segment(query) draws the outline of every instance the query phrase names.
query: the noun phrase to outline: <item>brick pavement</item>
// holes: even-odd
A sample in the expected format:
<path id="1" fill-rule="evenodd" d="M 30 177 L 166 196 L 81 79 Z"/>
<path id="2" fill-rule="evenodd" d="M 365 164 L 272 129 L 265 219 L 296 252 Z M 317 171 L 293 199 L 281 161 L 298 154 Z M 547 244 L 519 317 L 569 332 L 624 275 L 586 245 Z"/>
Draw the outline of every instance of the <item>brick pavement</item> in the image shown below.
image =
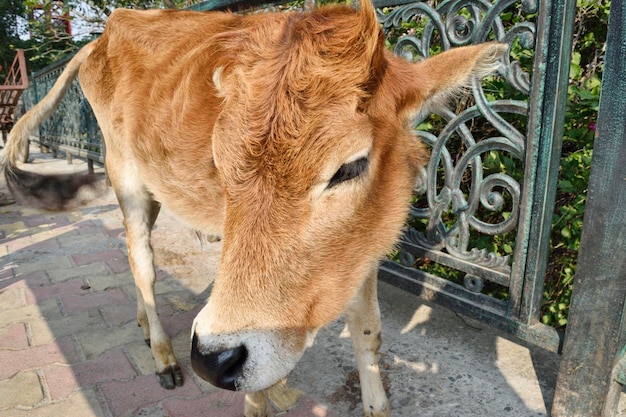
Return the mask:
<path id="1" fill-rule="evenodd" d="M 0 416 L 90 416 L 219 417 L 242 416 L 244 395 L 217 390 L 193 375 L 189 362 L 189 331 L 191 323 L 200 306 L 200 294 L 191 292 L 165 269 L 159 269 L 157 288 L 159 311 L 184 371 L 185 385 L 169 392 L 159 386 L 149 348 L 143 343 L 143 333 L 136 323 L 135 291 L 127 260 L 120 212 L 110 193 L 85 207 L 62 213 L 44 213 L 14 204 L 0 208 Z M 304 395 L 285 409 L 276 408 L 276 414 L 288 417 L 328 417 L 337 416 L 312 398 Z M 35 170 L 42 163 L 52 163 L 63 169 L 75 169 L 35 151 Z M 177 253 L 173 252 L 163 263 L 180 264 Z M 175 220 L 165 218 L 165 223 L 174 224 Z"/>

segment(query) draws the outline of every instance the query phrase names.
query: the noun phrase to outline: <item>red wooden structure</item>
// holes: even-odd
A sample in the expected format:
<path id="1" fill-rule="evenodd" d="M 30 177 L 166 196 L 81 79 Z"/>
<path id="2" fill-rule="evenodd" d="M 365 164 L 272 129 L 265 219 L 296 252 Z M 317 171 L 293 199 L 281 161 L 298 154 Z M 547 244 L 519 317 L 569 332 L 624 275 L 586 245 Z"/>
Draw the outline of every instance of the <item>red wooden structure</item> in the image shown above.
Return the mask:
<path id="1" fill-rule="evenodd" d="M 9 69 L 4 82 L 0 87 L 0 129 L 2 132 L 3 143 L 6 143 L 8 134 L 14 124 L 13 115 L 15 108 L 22 93 L 28 86 L 28 77 L 25 58 L 23 50 L 18 49 L 14 61 Z"/>

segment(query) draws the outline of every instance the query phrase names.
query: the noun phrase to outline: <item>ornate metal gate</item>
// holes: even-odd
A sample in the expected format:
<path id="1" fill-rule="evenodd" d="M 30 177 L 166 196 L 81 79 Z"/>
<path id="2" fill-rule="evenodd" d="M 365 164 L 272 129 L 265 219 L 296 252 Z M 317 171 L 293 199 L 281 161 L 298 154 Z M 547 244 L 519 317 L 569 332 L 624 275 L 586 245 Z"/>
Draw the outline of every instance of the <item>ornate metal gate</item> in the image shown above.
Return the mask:
<path id="1" fill-rule="evenodd" d="M 421 33 L 402 36 L 394 47 L 397 54 L 427 56 L 433 48 L 448 49 L 452 47 L 495 40 L 509 44 L 509 53 L 499 74 L 510 87 L 512 98 L 488 100 L 486 90 L 494 84 L 473 82 L 470 105 L 460 109 L 439 109 L 437 122 L 415 121 L 418 126 L 438 124 L 442 127 L 435 132 L 416 129 L 416 133 L 432 148 L 430 163 L 416 189 L 416 202 L 409 208 L 412 218 L 402 240 L 397 263 L 385 262 L 380 269 L 382 279 L 477 318 L 549 350 L 559 351 L 562 339 L 555 329 L 539 323 L 539 315 L 559 163 L 571 48 L 571 33 L 576 1 L 501 0 L 494 2 L 475 0 L 441 1 L 435 9 L 424 2 L 402 5 L 380 19 L 386 29 L 393 30 L 415 20 L 425 21 Z M 521 60 L 525 57 L 534 58 L 531 76 Z M 502 22 L 504 13 L 517 15 L 517 22 Z M 453 277 L 454 281 L 442 278 L 442 273 Z M 446 267 L 432 267 L 430 260 Z"/>

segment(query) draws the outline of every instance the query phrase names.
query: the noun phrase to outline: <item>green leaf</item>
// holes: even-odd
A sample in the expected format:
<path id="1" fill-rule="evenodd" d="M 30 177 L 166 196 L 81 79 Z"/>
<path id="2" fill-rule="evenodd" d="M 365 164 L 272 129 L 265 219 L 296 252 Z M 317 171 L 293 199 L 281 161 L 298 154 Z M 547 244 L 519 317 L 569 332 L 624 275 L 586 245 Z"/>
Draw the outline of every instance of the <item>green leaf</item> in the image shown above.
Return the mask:
<path id="1" fill-rule="evenodd" d="M 573 62 L 570 65 L 569 77 L 574 80 L 578 80 L 580 78 L 581 74 L 581 70 L 580 65 L 577 64 Z"/>
<path id="2" fill-rule="evenodd" d="M 572 237 L 572 233 L 570 229 L 566 226 L 561 229 L 561 235 L 566 238 L 568 239 Z"/>

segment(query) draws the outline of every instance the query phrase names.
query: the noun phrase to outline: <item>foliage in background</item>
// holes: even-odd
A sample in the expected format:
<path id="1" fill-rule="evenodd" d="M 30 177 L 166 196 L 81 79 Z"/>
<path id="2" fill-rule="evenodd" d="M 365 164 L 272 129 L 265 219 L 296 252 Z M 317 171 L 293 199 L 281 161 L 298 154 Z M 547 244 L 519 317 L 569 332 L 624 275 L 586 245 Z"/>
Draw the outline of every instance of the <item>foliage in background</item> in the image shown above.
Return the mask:
<path id="1" fill-rule="evenodd" d="M 4 76 L 10 67 L 15 56 L 15 48 L 24 46 L 20 40 L 18 22 L 15 16 L 20 16 L 25 13 L 25 9 L 21 0 L 2 0 L 0 3 L 0 66 L 3 68 L 0 71 L 0 83 L 4 83 Z"/>
<path id="2" fill-rule="evenodd" d="M 93 38 L 94 34 L 102 31 L 107 18 L 115 8 L 153 9 L 158 8 L 184 8 L 201 0 L 23 0 L 1 0 L 0 5 L 0 65 L 6 70 L 11 63 L 17 48 L 25 49 L 29 72 L 36 71 L 76 50 Z M 68 34 L 66 30 L 67 21 L 72 27 L 72 33 Z M 23 22 L 24 27 L 20 34 L 18 22 Z"/>

